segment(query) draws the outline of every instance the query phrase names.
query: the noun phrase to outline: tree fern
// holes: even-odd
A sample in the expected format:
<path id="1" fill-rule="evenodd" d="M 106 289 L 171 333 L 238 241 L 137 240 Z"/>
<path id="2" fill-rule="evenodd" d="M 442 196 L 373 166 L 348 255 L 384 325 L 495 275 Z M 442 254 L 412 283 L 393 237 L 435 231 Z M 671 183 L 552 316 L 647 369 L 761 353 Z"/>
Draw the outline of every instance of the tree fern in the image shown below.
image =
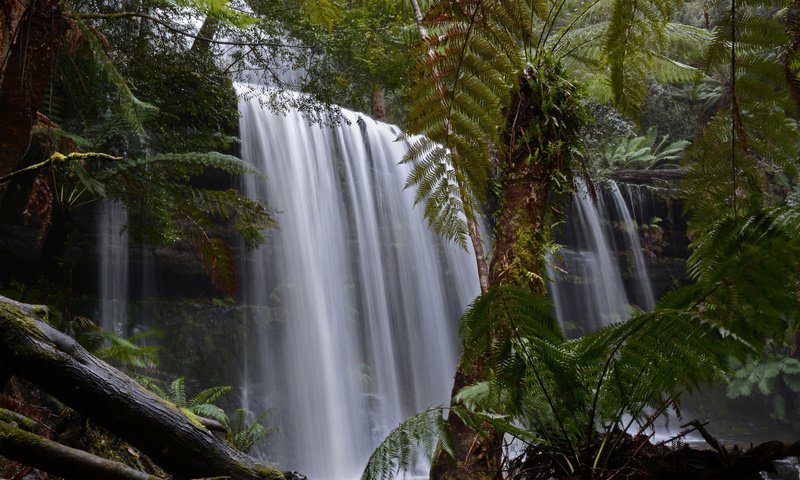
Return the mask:
<path id="1" fill-rule="evenodd" d="M 633 114 L 642 103 L 651 71 L 664 80 L 682 81 L 697 78 L 701 71 L 668 55 L 690 45 L 695 53 L 710 37 L 698 29 L 669 25 L 673 4 L 664 0 L 601 0 L 578 2 L 572 0 L 532 1 L 497 0 L 489 1 L 462 0 L 433 2 L 425 20 L 431 31 L 415 70 L 417 80 L 408 92 L 413 101 L 408 116 L 410 129 L 425 136 L 414 141 L 404 160 L 414 165 L 406 185 L 418 187 L 416 201 L 425 203 L 425 215 L 437 233 L 464 244 L 467 231 L 463 216 L 487 198 L 489 173 L 496 150 L 502 148 L 501 134 L 510 99 L 527 64 L 536 64 L 549 55 L 562 62 L 578 80 L 595 84 L 589 90 L 606 100 L 613 99 L 622 110 Z"/>
<path id="2" fill-rule="evenodd" d="M 690 142 L 685 140 L 669 141 L 669 135 L 665 135 L 659 140 L 655 129 L 651 128 L 642 136 L 637 136 L 629 138 L 623 138 L 609 142 L 595 166 L 601 169 L 640 169 L 663 168 L 673 168 L 677 167 L 684 151 Z"/>
<path id="3" fill-rule="evenodd" d="M 719 84 L 721 94 L 717 111 L 704 130 L 702 135 L 687 152 L 684 162 L 690 169 L 684 184 L 694 216 L 691 225 L 699 230 L 712 223 L 726 210 L 747 212 L 771 203 L 769 190 L 765 188 L 765 177 L 777 175 L 796 176 L 797 151 L 800 146 L 800 128 L 787 109 L 791 100 L 781 53 L 789 42 L 784 24 L 776 14 L 789 2 L 748 0 L 737 3 L 733 12 L 726 2 L 712 2 L 710 10 L 715 27 L 713 40 L 706 52 L 707 68 Z M 735 21 L 736 38 L 731 38 L 733 17 Z"/>

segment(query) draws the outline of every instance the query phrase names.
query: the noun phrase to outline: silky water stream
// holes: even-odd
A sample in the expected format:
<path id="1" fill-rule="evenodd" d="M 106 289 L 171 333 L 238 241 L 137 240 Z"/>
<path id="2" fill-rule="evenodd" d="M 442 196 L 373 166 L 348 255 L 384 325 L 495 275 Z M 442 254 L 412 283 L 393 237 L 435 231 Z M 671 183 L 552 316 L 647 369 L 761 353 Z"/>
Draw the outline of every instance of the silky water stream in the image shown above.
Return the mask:
<path id="1" fill-rule="evenodd" d="M 247 408 L 253 411 L 275 408 L 269 421 L 280 429 L 267 454 L 316 480 L 357 479 L 372 450 L 395 425 L 412 414 L 448 399 L 458 354 L 456 333 L 459 316 L 478 292 L 477 277 L 471 254 L 436 237 L 427 226 L 420 208 L 414 208 L 412 191 L 402 189 L 408 168 L 398 164 L 408 146 L 396 140 L 399 132 L 395 128 L 345 110 L 343 122 L 335 128 L 311 125 L 297 112 L 278 115 L 263 109 L 256 99 L 240 102 L 243 158 L 266 174 L 266 178 L 247 177 L 244 191 L 279 211 L 280 229 L 271 233 L 267 244 L 249 255 L 244 270 L 244 302 L 261 307 L 250 311 L 244 398 Z"/>

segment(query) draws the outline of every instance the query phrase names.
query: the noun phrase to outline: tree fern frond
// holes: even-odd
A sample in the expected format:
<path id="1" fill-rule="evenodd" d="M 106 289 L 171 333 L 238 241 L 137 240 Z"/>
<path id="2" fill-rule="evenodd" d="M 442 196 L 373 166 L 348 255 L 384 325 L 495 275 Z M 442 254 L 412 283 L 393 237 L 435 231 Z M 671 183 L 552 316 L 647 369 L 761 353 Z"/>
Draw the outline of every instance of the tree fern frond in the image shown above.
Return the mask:
<path id="1" fill-rule="evenodd" d="M 103 359 L 114 362 L 139 368 L 151 368 L 157 363 L 159 346 L 142 346 L 135 343 L 137 339 L 133 338 L 127 339 L 113 333 L 99 330 L 89 335 L 98 335 L 111 344 L 101 348 L 93 353 Z"/>
<path id="2" fill-rule="evenodd" d="M 386 437 L 371 455 L 361 476 L 361 480 L 387 480 L 395 478 L 401 471 L 405 471 L 414 467 L 421 455 L 430 459 L 437 444 L 441 445 L 444 451 L 452 457 L 453 453 L 452 445 L 446 423 L 442 417 L 446 407 L 438 406 L 430 408 L 411 417 L 400 424 Z"/>
<path id="3" fill-rule="evenodd" d="M 144 119 L 156 112 L 156 107 L 140 100 L 131 92 L 129 84 L 121 75 L 98 38 L 99 33 L 88 27 L 80 18 L 76 16 L 71 19 L 77 24 L 90 47 L 96 63 L 105 73 L 110 82 L 115 88 L 119 95 L 119 104 L 123 117 L 139 136 L 143 137 L 145 132 L 143 124 Z"/>
<path id="4" fill-rule="evenodd" d="M 261 176 L 264 175 L 244 161 L 236 157 L 216 152 L 194 152 L 182 154 L 172 153 L 158 154 L 132 159 L 127 159 L 116 163 L 100 172 L 99 177 L 103 179 L 129 170 L 143 167 L 150 164 L 161 163 L 166 165 L 175 164 L 193 165 L 203 168 L 216 168 L 232 174 L 242 175 L 246 174 Z"/>
<path id="5" fill-rule="evenodd" d="M 321 26 L 331 32 L 339 14 L 339 8 L 335 1 L 329 0 L 304 0 L 306 17 L 307 16 L 311 22 Z"/>

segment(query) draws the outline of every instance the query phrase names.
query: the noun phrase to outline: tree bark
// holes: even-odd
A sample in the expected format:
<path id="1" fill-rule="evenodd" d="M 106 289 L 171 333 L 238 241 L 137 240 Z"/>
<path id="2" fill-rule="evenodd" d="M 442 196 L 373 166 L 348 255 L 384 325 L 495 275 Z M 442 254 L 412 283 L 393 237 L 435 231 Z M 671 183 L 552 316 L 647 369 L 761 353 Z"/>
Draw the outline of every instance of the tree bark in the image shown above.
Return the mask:
<path id="1" fill-rule="evenodd" d="M 193 421 L 178 408 L 149 392 L 128 376 L 91 355 L 71 338 L 56 330 L 41 320 L 47 309 L 15 302 L 0 296 L 0 363 L 8 368 L 12 374 L 26 379 L 52 394 L 79 412 L 103 425 L 146 454 L 166 471 L 179 479 L 224 476 L 237 480 L 283 479 L 285 475 L 278 470 L 255 463 L 252 458 L 232 448 L 217 438 L 197 421 Z"/>
<path id="2" fill-rule="evenodd" d="M 56 68 L 57 58 L 66 27 L 61 11 L 61 6 L 58 0 L 37 0 L 31 2 L 23 14 L 16 29 L 7 36 L 11 39 L 11 44 L 2 48 L 6 55 L 2 58 L 3 64 L 2 78 L 0 78 L 0 157 L 0 177 L 12 171 L 24 156 L 29 146 L 31 130 L 36 120 L 36 115 L 45 90 Z M 3 5 L 4 17 L 14 16 L 10 6 L 16 2 L 5 1 Z"/>
<path id="3" fill-rule="evenodd" d="M 198 32 L 197 36 L 194 40 L 190 49 L 191 52 L 199 54 L 210 54 L 211 44 L 208 39 L 214 40 L 221 24 L 219 19 L 208 16 L 207 15 Z"/>
<path id="4" fill-rule="evenodd" d="M 160 480 L 160 478 L 133 469 L 121 463 L 96 456 L 80 450 L 65 446 L 32 433 L 27 432 L 10 424 L 0 420 L 0 454 L 8 458 L 44 471 L 68 478 L 101 478 L 107 480 Z"/>
<path id="5" fill-rule="evenodd" d="M 372 118 L 378 121 L 385 121 L 386 117 L 385 88 L 381 85 L 373 85 L 371 93 L 371 104 Z"/>

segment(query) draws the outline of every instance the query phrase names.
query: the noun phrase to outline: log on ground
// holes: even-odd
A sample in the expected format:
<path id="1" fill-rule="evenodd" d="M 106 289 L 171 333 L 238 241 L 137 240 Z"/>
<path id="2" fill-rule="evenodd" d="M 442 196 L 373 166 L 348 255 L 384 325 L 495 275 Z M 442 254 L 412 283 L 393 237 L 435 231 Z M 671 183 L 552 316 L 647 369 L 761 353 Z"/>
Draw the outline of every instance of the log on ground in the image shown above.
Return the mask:
<path id="1" fill-rule="evenodd" d="M 8 458 L 50 473 L 69 478 L 101 478 L 107 480 L 161 480 L 160 478 L 138 471 L 118 462 L 99 457 L 83 451 L 66 446 L 16 427 L 12 424 L 0 420 L 0 454 Z"/>
<path id="2" fill-rule="evenodd" d="M 47 313 L 44 307 L 22 304 L 0 296 L 0 362 L 11 374 L 27 379 L 83 414 L 101 424 L 146 454 L 166 471 L 178 479 L 226 476 L 234 480 L 284 479 L 285 475 L 277 469 L 259 464 L 250 457 L 234 449 L 216 437 L 200 423 L 174 405 L 151 393 L 131 378 L 90 354 L 73 339 L 55 329 L 42 320 Z"/>

